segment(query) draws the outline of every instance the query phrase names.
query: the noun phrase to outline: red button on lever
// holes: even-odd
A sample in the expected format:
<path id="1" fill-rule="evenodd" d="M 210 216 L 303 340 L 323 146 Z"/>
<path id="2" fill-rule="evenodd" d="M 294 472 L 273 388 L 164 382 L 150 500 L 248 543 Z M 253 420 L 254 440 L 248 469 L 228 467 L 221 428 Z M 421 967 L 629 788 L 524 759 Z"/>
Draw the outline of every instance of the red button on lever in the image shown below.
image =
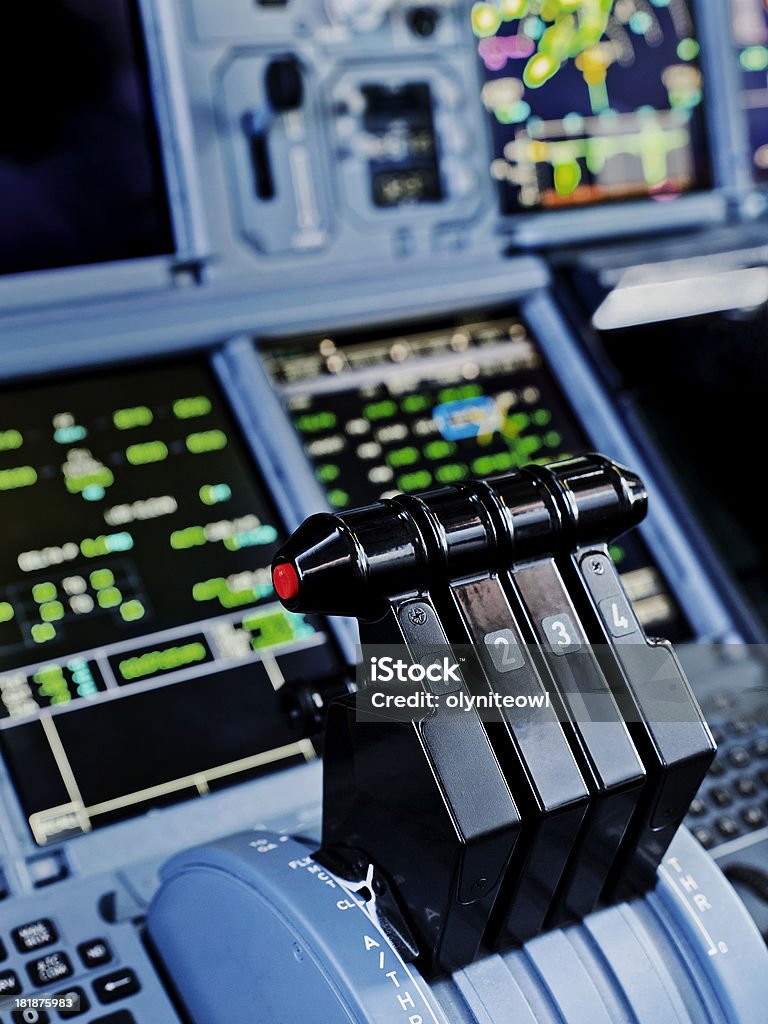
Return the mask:
<path id="1" fill-rule="evenodd" d="M 293 565 L 289 563 L 281 563 L 276 566 L 273 571 L 273 582 L 275 590 L 279 597 L 283 600 L 291 600 L 298 596 L 300 588 L 298 575 Z"/>

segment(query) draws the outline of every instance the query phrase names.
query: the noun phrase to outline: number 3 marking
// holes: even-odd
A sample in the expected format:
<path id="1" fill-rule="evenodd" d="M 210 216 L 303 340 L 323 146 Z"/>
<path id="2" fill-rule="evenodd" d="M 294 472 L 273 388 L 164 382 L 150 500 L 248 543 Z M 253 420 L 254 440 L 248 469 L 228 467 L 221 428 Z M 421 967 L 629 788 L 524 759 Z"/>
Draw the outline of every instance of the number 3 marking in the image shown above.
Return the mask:
<path id="1" fill-rule="evenodd" d="M 570 646 L 574 642 L 564 622 L 557 620 L 552 623 L 552 628 L 557 634 L 557 646 Z"/>

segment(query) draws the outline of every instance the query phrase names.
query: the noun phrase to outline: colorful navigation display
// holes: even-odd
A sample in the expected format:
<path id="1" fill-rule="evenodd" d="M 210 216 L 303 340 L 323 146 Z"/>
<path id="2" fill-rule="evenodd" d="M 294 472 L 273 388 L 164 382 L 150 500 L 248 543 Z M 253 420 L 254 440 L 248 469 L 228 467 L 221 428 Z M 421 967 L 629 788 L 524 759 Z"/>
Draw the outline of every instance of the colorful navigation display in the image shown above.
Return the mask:
<path id="1" fill-rule="evenodd" d="M 337 510 L 353 507 L 399 492 L 409 493 L 509 471 L 532 462 L 548 463 L 592 448 L 560 392 L 525 324 L 517 318 L 470 324 L 396 337 L 327 337 L 284 343 L 266 350 L 263 356 L 330 505 Z M 686 630 L 658 570 L 637 538 L 629 538 L 613 550 L 642 622 L 649 628 L 678 639 Z"/>
<path id="2" fill-rule="evenodd" d="M 734 41 L 737 48 L 742 81 L 742 101 L 746 114 L 754 179 L 760 182 L 768 182 L 768 4 L 763 0 L 731 0 L 732 28 Z"/>
<path id="3" fill-rule="evenodd" d="M 274 510 L 259 484 L 236 425 L 206 364 L 186 362 L 14 390 L 3 394 L 0 406 L 0 513 L 6 534 L 0 553 L 0 741 L 35 836 L 41 843 L 66 832 L 82 831 L 145 808 L 146 804 L 189 796 L 263 766 L 314 756 L 311 744 L 300 742 L 279 713 L 276 692 L 292 676 L 314 677 L 333 671 L 333 657 L 319 623 L 285 612 L 273 595 L 269 567 L 280 538 Z M 203 734 L 190 741 L 195 720 L 204 723 Z M 111 752 L 125 748 L 124 759 Z"/>
<path id="4" fill-rule="evenodd" d="M 666 199 L 709 184 L 706 155 L 699 52 L 690 0 L 492 0 L 473 5 L 470 19 L 484 73 L 483 102 L 489 113 L 494 149 L 491 173 L 500 185 L 504 213 L 541 208 L 557 208 L 645 196 Z"/>

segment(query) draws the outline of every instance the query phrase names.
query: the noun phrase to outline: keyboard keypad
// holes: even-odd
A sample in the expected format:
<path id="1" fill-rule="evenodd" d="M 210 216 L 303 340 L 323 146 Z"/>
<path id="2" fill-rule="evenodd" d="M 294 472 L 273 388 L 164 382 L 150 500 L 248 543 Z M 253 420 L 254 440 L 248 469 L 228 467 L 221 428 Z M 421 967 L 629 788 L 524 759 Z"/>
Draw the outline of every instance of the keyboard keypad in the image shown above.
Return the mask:
<path id="1" fill-rule="evenodd" d="M 43 1009 L 33 1008 L 26 1008 L 11 1011 L 11 1018 L 12 1024 L 49 1024 L 51 1018 L 48 1012 Z"/>
<path id="2" fill-rule="evenodd" d="M 93 989 L 99 1001 L 105 1004 L 111 1003 L 135 994 L 140 990 L 140 983 L 134 971 L 129 968 L 125 968 L 96 979 L 93 983 Z"/>
<path id="3" fill-rule="evenodd" d="M 81 1020 L 90 1024 L 137 1024 L 132 998 L 141 993 L 137 1005 L 149 996 L 153 987 L 131 966 L 121 962 L 129 949 L 128 956 L 142 957 L 134 935 L 125 935 L 119 927 L 107 937 L 92 911 L 89 925 L 83 923 L 90 918 L 72 918 L 81 929 L 79 934 L 71 934 L 72 923 L 46 916 L 32 918 L 19 912 L 20 923 L 12 921 L 0 928 L 0 961 L 5 961 L 0 970 L 0 1024 L 51 1024 L 55 1021 Z M 148 1024 L 142 1011 L 138 1016 L 138 1024 Z M 111 1010 L 111 1003 L 120 1004 Z"/>
<path id="4" fill-rule="evenodd" d="M 10 996 L 16 995 L 21 993 L 22 989 L 21 983 L 18 976 L 14 970 L 7 969 L 0 972 L 0 999 Z"/>
<path id="5" fill-rule="evenodd" d="M 34 987 L 43 987 L 66 979 L 72 976 L 73 972 L 72 962 L 64 951 L 56 951 L 43 956 L 27 964 L 26 970 Z"/>
<path id="6" fill-rule="evenodd" d="M 14 929 L 11 934 L 15 945 L 20 953 L 34 952 L 37 950 L 56 943 L 59 937 L 56 928 L 48 918 L 42 918 L 22 925 Z"/>
<path id="7" fill-rule="evenodd" d="M 67 990 L 56 994 L 57 998 L 65 998 L 72 1001 L 74 1004 L 71 1009 L 60 1009 L 58 1012 L 60 1018 L 64 1020 L 75 1019 L 85 1013 L 90 1009 L 90 1002 L 83 988 L 79 986 L 75 986 Z"/>
<path id="8" fill-rule="evenodd" d="M 687 823 L 700 843 L 707 849 L 768 826 L 768 726 L 738 719 L 726 724 L 718 725 L 711 730 L 718 741 L 718 753 L 703 785 L 690 806 Z"/>
<path id="9" fill-rule="evenodd" d="M 97 938 L 81 944 L 77 948 L 80 959 L 86 969 L 92 969 L 104 966 L 108 964 L 112 961 L 112 954 L 109 946 L 104 939 Z"/>

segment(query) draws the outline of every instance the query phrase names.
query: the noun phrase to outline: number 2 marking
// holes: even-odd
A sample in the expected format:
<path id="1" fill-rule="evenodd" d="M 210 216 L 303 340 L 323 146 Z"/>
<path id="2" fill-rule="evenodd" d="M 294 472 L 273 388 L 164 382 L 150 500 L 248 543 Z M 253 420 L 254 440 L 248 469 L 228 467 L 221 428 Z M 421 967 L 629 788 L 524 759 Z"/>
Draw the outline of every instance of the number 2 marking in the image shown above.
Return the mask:
<path id="1" fill-rule="evenodd" d="M 511 654 L 511 648 L 510 641 L 505 637 L 501 636 L 494 639 L 494 645 L 498 647 L 503 647 L 502 660 L 501 658 L 502 665 L 506 666 L 514 664 L 515 660 Z"/>

